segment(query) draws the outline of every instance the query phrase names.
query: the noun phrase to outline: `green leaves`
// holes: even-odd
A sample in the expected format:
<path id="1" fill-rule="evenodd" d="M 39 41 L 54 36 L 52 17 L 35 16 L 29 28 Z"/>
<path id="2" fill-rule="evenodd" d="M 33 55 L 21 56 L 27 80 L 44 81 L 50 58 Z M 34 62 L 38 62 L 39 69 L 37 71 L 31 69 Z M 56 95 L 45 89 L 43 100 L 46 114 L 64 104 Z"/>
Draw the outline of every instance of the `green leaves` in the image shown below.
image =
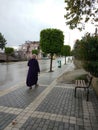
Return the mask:
<path id="1" fill-rule="evenodd" d="M 40 45 L 43 52 L 48 53 L 54 53 L 52 54 L 56 53 L 59 53 L 61 50 L 62 45 L 63 47 L 64 40 L 64 36 L 62 31 L 58 29 L 54 29 L 48 28 L 49 29 L 42 30 L 40 33 Z"/>
<path id="2" fill-rule="evenodd" d="M 94 76 L 98 77 L 98 36 L 94 35 L 91 36 L 90 34 L 86 34 L 81 40 L 77 40 L 74 46 L 74 54 L 75 58 L 76 58 L 82 61 L 84 69 L 89 72 Z"/>
<path id="3" fill-rule="evenodd" d="M 92 74 L 93 76 L 98 77 L 98 61 L 84 61 L 83 64 L 84 69 Z"/>
<path id="4" fill-rule="evenodd" d="M 64 41 L 64 36 L 62 31 L 58 29 L 54 29 L 48 28 L 49 29 L 45 29 L 40 32 L 40 44 L 41 48 L 44 53 L 50 53 L 50 58 L 51 56 L 50 60 L 51 58 L 50 67 L 50 72 L 52 72 L 52 62 L 53 56 L 54 54 L 58 54 L 61 53 L 61 49 L 63 45 Z"/>
<path id="5" fill-rule="evenodd" d="M 0 47 L 2 50 L 5 46 L 7 44 L 5 39 L 3 35 L 0 33 Z"/>
<path id="6" fill-rule="evenodd" d="M 97 21 L 96 20 L 97 17 L 98 19 L 98 6 L 95 5 L 98 4 L 98 2 L 90 0 L 72 0 L 68 1 L 70 0 L 65 0 L 66 5 L 65 10 L 66 8 L 66 13 L 64 17 L 66 18 L 66 23 L 69 27 L 71 29 L 79 28 L 77 29 L 81 30 L 85 28 L 86 27 L 82 26 L 82 24 L 87 22 L 90 21 L 92 22 L 90 23 L 92 23 L 96 22 L 97 24 L 98 25 Z M 91 16 L 92 14 L 92 18 Z"/>
<path id="7" fill-rule="evenodd" d="M 14 51 L 15 50 L 11 47 L 5 47 L 5 52 L 7 55 L 11 55 Z"/>
<path id="8" fill-rule="evenodd" d="M 70 52 L 71 48 L 69 45 L 63 45 L 63 48 L 62 46 L 61 52 L 62 56 L 70 56 Z"/>
<path id="9" fill-rule="evenodd" d="M 32 50 L 32 54 L 34 54 L 38 55 L 38 50 Z"/>

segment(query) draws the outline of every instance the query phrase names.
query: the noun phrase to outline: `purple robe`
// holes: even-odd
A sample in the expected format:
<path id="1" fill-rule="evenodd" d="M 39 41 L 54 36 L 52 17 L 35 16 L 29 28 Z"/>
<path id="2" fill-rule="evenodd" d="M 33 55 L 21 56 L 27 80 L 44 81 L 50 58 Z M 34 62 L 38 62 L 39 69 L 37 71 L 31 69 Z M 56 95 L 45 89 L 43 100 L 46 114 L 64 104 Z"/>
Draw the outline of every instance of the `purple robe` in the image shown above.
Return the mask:
<path id="1" fill-rule="evenodd" d="M 38 74 L 40 71 L 39 64 L 37 60 L 35 59 L 30 59 L 28 62 L 29 69 L 28 72 L 26 82 L 27 86 L 29 86 L 29 87 L 34 85 L 37 84 L 38 78 Z"/>

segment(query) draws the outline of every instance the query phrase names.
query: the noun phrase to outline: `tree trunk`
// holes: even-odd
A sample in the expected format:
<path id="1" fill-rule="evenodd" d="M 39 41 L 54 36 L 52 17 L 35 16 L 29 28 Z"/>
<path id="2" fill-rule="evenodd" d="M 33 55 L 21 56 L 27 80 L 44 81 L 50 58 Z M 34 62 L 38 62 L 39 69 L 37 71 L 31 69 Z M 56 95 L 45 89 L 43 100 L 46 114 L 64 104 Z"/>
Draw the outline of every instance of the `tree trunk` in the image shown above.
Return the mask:
<path id="1" fill-rule="evenodd" d="M 66 63 L 66 55 L 65 57 L 65 65 Z"/>
<path id="2" fill-rule="evenodd" d="M 8 62 L 8 55 L 6 53 L 6 62 Z"/>
<path id="3" fill-rule="evenodd" d="M 52 67 L 52 66 L 53 54 L 51 54 L 50 63 L 50 72 L 53 72 Z"/>

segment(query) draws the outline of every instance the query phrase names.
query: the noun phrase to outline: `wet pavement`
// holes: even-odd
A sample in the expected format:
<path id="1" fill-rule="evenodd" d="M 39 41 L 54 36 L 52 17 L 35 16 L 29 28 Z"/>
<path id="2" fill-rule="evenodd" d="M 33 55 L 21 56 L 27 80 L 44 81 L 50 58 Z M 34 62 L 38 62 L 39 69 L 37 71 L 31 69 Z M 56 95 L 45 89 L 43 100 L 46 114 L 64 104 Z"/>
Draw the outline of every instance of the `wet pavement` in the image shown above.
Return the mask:
<path id="1" fill-rule="evenodd" d="M 54 72 L 48 73 L 50 72 L 45 72 L 39 75 L 39 82 L 40 86 L 36 88 L 34 86 L 31 91 L 28 88 L 25 84 L 25 82 L 20 83 L 15 86 L 15 87 L 2 91 L 0 91 L 0 130 L 97 130 L 98 128 L 98 98 L 92 88 L 90 90 L 90 94 L 88 103 L 86 100 L 85 94 L 83 90 L 79 90 L 77 93 L 77 98 L 74 98 L 74 89 L 75 85 L 73 84 L 66 84 L 65 82 L 59 83 L 61 82 L 57 82 L 59 77 L 65 72 L 73 70 L 74 68 L 73 63 L 65 65 L 64 64 L 61 68 L 57 68 Z"/>
<path id="2" fill-rule="evenodd" d="M 18 83 L 18 84 L 21 83 L 21 82 L 26 80 L 27 72 L 28 70 L 27 61 L 22 61 L 24 62 L 10 62 L 6 63 L 6 62 L 4 63 L 0 63 L 0 90 L 4 90 L 10 87 L 12 87 Z M 41 72 L 42 73 L 46 71 L 47 69 L 49 72 L 50 63 L 50 59 L 48 60 L 39 60 L 39 64 Z M 52 66 L 53 64 L 53 69 L 56 68 L 57 68 L 57 59 L 55 59 L 54 61 L 53 59 L 53 63 Z M 63 65 L 64 62 L 64 58 L 61 59 Z"/>

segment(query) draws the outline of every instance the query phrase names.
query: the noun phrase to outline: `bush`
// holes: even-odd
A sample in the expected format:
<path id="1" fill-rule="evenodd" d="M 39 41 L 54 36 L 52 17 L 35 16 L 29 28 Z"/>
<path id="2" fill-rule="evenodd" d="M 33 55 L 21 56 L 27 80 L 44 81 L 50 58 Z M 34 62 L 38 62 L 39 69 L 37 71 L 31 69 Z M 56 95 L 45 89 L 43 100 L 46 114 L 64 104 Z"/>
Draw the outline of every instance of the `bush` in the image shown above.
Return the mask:
<path id="1" fill-rule="evenodd" d="M 93 76 L 98 77 L 98 61 L 85 61 L 83 64 L 83 68 L 87 71 L 91 73 Z"/>
<path id="2" fill-rule="evenodd" d="M 82 74 L 84 75 L 81 75 L 77 77 L 76 76 L 76 80 L 85 80 L 86 82 L 86 78 L 87 74 Z"/>
<path id="3" fill-rule="evenodd" d="M 34 54 L 38 55 L 38 50 L 32 50 L 32 54 Z"/>
<path id="4" fill-rule="evenodd" d="M 74 46 L 74 54 L 75 58 L 76 58 L 82 61 L 83 65 L 83 67 L 86 71 L 90 72 L 93 76 L 98 77 L 98 36 L 94 35 L 91 36 L 90 34 L 86 34 L 81 40 L 77 40 Z"/>

